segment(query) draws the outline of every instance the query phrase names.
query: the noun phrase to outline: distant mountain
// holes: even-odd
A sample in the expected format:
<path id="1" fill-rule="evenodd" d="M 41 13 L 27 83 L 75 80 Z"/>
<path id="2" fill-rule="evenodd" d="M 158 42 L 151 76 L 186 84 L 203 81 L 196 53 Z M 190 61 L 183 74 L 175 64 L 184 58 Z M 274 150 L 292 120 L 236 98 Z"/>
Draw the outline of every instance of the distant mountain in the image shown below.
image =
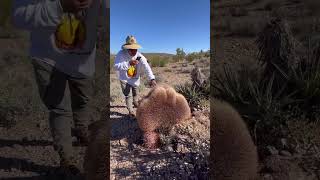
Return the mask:
<path id="1" fill-rule="evenodd" d="M 164 53 L 146 53 L 140 52 L 147 58 L 154 56 L 168 57 L 169 58 L 174 56 L 176 54 Z M 111 54 L 111 58 L 112 58 L 117 54 Z"/>
<path id="2" fill-rule="evenodd" d="M 170 57 L 175 55 L 176 54 L 164 53 L 143 53 L 142 51 L 142 54 L 148 56 L 148 55 L 151 56 L 157 56 L 155 55 L 160 56 L 169 56 Z"/>

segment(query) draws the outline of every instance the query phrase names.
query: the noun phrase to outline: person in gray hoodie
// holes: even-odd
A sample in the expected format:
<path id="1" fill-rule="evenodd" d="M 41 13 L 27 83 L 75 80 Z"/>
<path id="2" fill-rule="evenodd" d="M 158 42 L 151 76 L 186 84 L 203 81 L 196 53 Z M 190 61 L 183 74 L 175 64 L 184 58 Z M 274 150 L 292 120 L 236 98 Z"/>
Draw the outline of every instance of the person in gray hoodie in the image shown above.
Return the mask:
<path id="1" fill-rule="evenodd" d="M 15 26 L 30 32 L 30 58 L 33 65 L 36 79 L 40 96 L 43 102 L 49 110 L 49 122 L 55 149 L 60 155 L 60 167 L 75 168 L 74 163 L 72 141 L 71 121 L 73 120 L 75 128 L 73 133 L 83 145 L 87 145 L 87 127 L 91 117 L 90 100 L 93 94 L 95 66 L 98 20 L 100 10 L 102 10 L 103 17 L 106 28 L 106 12 L 109 7 L 109 0 L 40 0 L 36 1 L 26 0 L 14 0 L 13 3 L 12 19 Z"/>

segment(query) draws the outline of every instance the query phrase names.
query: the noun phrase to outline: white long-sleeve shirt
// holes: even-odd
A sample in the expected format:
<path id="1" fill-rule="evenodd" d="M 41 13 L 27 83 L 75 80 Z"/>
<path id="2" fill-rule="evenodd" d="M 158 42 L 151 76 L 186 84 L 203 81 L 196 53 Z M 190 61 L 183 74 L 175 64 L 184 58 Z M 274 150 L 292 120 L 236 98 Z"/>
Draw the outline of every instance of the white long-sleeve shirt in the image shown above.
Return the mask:
<path id="1" fill-rule="evenodd" d="M 16 27 L 30 31 L 31 35 L 30 40 L 31 38 L 30 56 L 35 59 L 43 61 L 55 67 L 59 70 L 71 76 L 78 77 L 90 77 L 94 76 L 95 69 L 96 49 L 97 32 L 100 3 L 102 7 L 101 9 L 103 22 L 107 22 L 107 12 L 109 12 L 109 0 L 94 0 L 91 6 L 87 10 L 87 15 L 84 21 L 86 28 L 86 39 L 83 48 L 69 51 L 70 50 L 61 50 L 56 47 L 54 37 L 56 29 L 61 20 L 64 13 L 59 0 L 43 0 L 39 1 L 23 0 L 13 0 L 13 8 L 12 15 L 13 21 Z M 103 32 L 106 32 L 107 24 L 103 23 Z M 102 38 L 106 41 L 105 37 Z"/>
<path id="2" fill-rule="evenodd" d="M 140 75 L 142 74 L 143 70 L 144 69 L 146 73 L 149 80 L 155 79 L 155 77 L 148 63 L 146 58 L 139 52 L 138 51 L 134 57 L 130 56 L 127 50 L 123 49 L 117 53 L 117 54 L 115 58 L 114 68 L 118 71 L 118 75 L 119 79 L 120 80 L 124 81 L 131 85 L 136 87 L 140 85 Z M 137 57 L 141 57 L 139 63 L 135 66 L 136 70 L 136 75 L 133 77 L 129 77 L 127 73 L 127 69 L 128 70 L 130 66 L 129 61 L 133 59 L 137 59 Z"/>

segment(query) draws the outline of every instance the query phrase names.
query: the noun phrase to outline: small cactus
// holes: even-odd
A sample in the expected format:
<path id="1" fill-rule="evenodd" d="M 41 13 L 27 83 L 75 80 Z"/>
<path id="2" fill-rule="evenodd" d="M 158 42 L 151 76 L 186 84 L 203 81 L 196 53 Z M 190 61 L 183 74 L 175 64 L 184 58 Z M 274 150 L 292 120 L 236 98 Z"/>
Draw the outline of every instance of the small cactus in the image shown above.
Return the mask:
<path id="1" fill-rule="evenodd" d="M 182 95 L 178 93 L 171 87 L 167 85 L 163 84 L 162 85 L 158 85 L 150 91 L 148 95 L 141 100 L 136 114 L 138 124 L 140 128 L 144 133 L 145 146 L 148 148 L 156 148 L 159 146 L 160 140 L 159 136 L 156 130 L 163 128 L 171 129 L 174 125 L 190 118 L 191 118 L 191 111 L 189 106 L 186 100 Z"/>

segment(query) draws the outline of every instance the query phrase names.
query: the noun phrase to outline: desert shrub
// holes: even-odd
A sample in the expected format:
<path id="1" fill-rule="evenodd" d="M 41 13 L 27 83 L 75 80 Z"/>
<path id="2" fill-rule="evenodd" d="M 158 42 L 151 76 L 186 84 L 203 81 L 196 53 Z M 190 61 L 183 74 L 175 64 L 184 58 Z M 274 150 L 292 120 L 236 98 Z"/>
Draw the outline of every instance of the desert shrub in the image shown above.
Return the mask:
<path id="1" fill-rule="evenodd" d="M 200 84 L 190 83 L 180 84 L 174 87 L 176 91 L 184 96 L 188 102 L 192 110 L 195 108 L 201 108 L 201 106 L 203 103 L 203 101 L 208 100 L 210 95 L 210 84 L 209 79 L 206 79 L 206 81 Z"/>
<path id="2" fill-rule="evenodd" d="M 176 91 L 181 94 L 185 97 L 188 103 L 191 108 L 191 109 L 199 107 L 201 103 L 201 99 L 205 98 L 204 97 L 202 93 L 194 86 L 193 87 L 191 83 L 187 83 L 182 85 L 177 85 L 175 88 Z"/>
<path id="3" fill-rule="evenodd" d="M 113 68 L 115 60 L 115 56 L 111 56 L 110 59 L 110 73 L 114 73 L 115 71 L 114 66 Z"/>
<path id="4" fill-rule="evenodd" d="M 286 120 L 283 116 L 283 109 L 293 103 L 292 94 L 286 94 L 285 91 L 286 84 L 276 92 L 272 90 L 275 85 L 274 79 L 275 81 L 274 75 L 268 80 L 264 80 L 259 69 L 250 69 L 246 66 L 242 66 L 238 70 L 229 64 L 224 65 L 222 73 L 213 73 L 212 92 L 213 96 L 219 99 L 223 99 L 232 104 L 239 111 L 241 115 L 246 121 L 251 134 L 256 140 L 259 145 L 264 144 L 273 143 L 277 139 L 284 136 L 283 135 L 280 127 L 286 127 Z M 272 136 L 264 135 L 272 132 Z"/>
<path id="5" fill-rule="evenodd" d="M 166 60 L 162 58 L 159 63 L 160 68 L 161 67 L 165 67 L 168 61 L 166 61 Z"/>
<path id="6" fill-rule="evenodd" d="M 165 67 L 167 65 L 168 61 L 165 57 L 161 57 L 161 56 L 156 55 L 154 56 L 153 56 L 148 59 L 152 66 L 155 67 Z"/>
<path id="7" fill-rule="evenodd" d="M 292 89 L 296 89 L 298 92 L 295 97 L 300 100 L 299 107 L 304 111 L 305 111 L 309 118 L 313 119 L 317 117 L 319 114 L 318 110 L 320 106 L 320 71 L 320 46 L 319 42 L 314 48 L 309 47 L 306 58 L 302 58 L 302 59 L 295 68 L 290 68 L 290 73 L 286 75 Z"/>
<path id="8" fill-rule="evenodd" d="M 193 62 L 195 60 L 200 58 L 201 56 L 201 54 L 199 53 L 194 52 L 192 53 L 191 53 L 186 56 L 186 60 L 189 62 Z"/>
<path id="9" fill-rule="evenodd" d="M 178 62 L 184 60 L 184 59 L 186 55 L 186 54 L 182 48 L 177 48 L 176 50 L 176 54 L 173 58 L 174 63 L 175 62 Z"/>

